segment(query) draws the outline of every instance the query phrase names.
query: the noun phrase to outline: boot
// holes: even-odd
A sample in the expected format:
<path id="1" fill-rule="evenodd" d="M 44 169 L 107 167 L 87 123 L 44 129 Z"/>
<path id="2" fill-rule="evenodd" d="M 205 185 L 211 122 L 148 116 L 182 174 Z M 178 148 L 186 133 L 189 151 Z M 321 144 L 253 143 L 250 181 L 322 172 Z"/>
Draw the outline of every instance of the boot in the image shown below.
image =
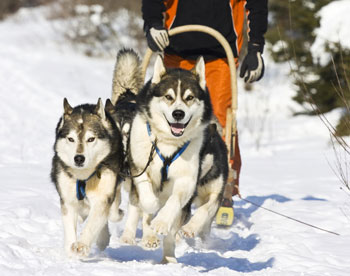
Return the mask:
<path id="1" fill-rule="evenodd" d="M 218 211 L 216 217 L 216 224 L 219 226 L 225 226 L 223 227 L 231 226 L 233 222 L 234 216 L 234 215 L 233 203 L 232 198 L 234 190 L 237 195 L 239 192 L 237 182 L 238 184 L 237 178 L 236 180 L 237 175 L 236 171 L 231 168 L 231 165 L 229 168 L 229 172 L 227 182 L 224 188 L 223 199 L 221 205 L 221 206 Z"/>
<path id="2" fill-rule="evenodd" d="M 229 168 L 227 182 L 224 188 L 223 200 L 222 201 L 221 206 L 218 211 L 216 217 L 216 224 L 219 226 L 231 226 L 233 222 L 234 216 L 233 202 L 232 197 L 236 195 L 240 197 L 239 184 L 239 178 L 241 167 L 241 159 L 240 152 L 238 144 L 238 136 L 236 136 L 235 147 L 235 155 L 232 160 L 230 160 L 229 164 Z"/>

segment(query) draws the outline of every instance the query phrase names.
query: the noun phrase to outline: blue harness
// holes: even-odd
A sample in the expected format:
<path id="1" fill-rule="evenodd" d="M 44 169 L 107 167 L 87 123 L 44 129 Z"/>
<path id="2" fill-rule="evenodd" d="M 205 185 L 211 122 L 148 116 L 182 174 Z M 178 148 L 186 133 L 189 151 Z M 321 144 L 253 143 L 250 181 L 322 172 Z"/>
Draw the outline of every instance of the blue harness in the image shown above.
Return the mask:
<path id="1" fill-rule="evenodd" d="M 178 158 L 180 157 L 180 156 L 186 149 L 190 143 L 190 141 L 186 142 L 183 146 L 176 151 L 172 156 L 168 157 L 164 157 L 161 153 L 159 149 L 156 145 L 155 142 L 152 141 L 152 143 L 159 157 L 162 161 L 163 162 L 163 166 L 161 169 L 161 183 L 162 183 L 168 180 L 168 171 L 171 164 L 173 162 Z M 151 129 L 149 124 L 147 121 L 147 130 L 150 137 L 151 135 Z"/>
<path id="2" fill-rule="evenodd" d="M 86 196 L 85 187 L 86 189 L 86 182 L 93 177 L 96 173 L 96 171 L 90 175 L 86 180 L 81 180 L 77 179 L 76 184 L 76 194 L 77 198 L 79 201 L 84 199 Z"/>

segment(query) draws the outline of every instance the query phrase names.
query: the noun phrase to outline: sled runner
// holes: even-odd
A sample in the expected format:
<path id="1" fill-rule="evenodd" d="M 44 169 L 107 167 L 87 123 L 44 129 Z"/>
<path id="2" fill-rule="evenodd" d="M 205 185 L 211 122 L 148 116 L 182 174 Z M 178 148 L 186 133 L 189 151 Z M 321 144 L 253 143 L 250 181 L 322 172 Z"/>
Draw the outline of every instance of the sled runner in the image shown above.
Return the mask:
<path id="1" fill-rule="evenodd" d="M 234 159 L 235 151 L 235 143 L 237 127 L 236 121 L 237 103 L 237 88 L 236 69 L 235 62 L 231 47 L 225 38 L 217 31 L 209 27 L 200 25 L 185 25 L 168 30 L 169 36 L 171 36 L 185 32 L 204 32 L 214 37 L 221 44 L 225 51 L 227 58 L 230 71 L 231 81 L 231 92 L 232 94 L 231 107 L 227 109 L 226 125 L 221 136 L 225 137 L 225 141 L 228 151 L 228 160 Z M 237 177 L 237 172 L 231 169 L 230 168 L 227 183 L 226 183 L 222 202 L 216 216 L 216 224 L 220 226 L 231 226 L 234 218 L 234 211 L 232 205 L 232 194 L 234 181 Z M 148 48 L 145 54 L 142 64 L 142 69 L 143 79 L 145 78 L 145 74 L 151 57 L 153 52 Z"/>

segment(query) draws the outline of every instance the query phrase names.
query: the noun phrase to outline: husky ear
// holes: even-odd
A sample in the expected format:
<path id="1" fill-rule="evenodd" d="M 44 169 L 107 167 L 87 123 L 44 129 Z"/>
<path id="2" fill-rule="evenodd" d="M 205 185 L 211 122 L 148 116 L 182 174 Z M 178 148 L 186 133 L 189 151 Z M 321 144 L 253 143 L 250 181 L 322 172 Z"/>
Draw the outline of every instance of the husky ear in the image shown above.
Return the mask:
<path id="1" fill-rule="evenodd" d="M 63 103 L 64 111 L 64 115 L 70 115 L 72 113 L 73 109 L 68 102 L 68 101 L 65 97 Z"/>
<path id="2" fill-rule="evenodd" d="M 104 119 L 105 121 L 106 117 L 104 107 L 102 101 L 100 97 L 98 100 L 98 103 L 97 103 L 95 111 L 96 111 L 97 115 L 101 117 L 103 121 Z"/>
<path id="3" fill-rule="evenodd" d="M 166 69 L 164 65 L 163 60 L 159 54 L 156 59 L 154 67 L 154 71 L 152 79 L 152 84 L 158 84 L 160 81 L 162 76 L 166 73 Z"/>
<path id="4" fill-rule="evenodd" d="M 200 86 L 204 91 L 206 88 L 205 70 L 205 64 L 204 60 L 202 56 L 200 56 L 197 60 L 197 61 L 194 68 L 193 67 L 192 72 L 198 76 L 199 78 L 199 82 Z"/>
<path id="5" fill-rule="evenodd" d="M 61 120 L 59 125 L 57 129 L 58 129 L 58 130 L 62 128 L 64 124 L 67 117 L 68 116 L 72 114 L 73 110 L 73 109 L 66 98 L 64 98 L 63 103 L 64 112 Z"/>
<path id="6" fill-rule="evenodd" d="M 105 105 L 105 109 L 108 113 L 113 114 L 115 111 L 114 105 L 112 103 L 110 99 L 107 99 Z"/>

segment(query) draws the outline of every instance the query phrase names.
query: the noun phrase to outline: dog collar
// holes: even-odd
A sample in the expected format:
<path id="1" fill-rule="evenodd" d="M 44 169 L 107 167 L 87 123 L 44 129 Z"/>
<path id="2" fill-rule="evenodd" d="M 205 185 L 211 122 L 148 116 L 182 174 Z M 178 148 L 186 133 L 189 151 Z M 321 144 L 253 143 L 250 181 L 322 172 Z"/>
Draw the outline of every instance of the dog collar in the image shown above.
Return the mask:
<path id="1" fill-rule="evenodd" d="M 186 149 L 190 143 L 190 141 L 186 142 L 183 146 L 173 153 L 173 155 L 169 157 L 164 157 L 161 153 L 159 149 L 156 145 L 154 141 L 151 141 L 159 157 L 162 161 L 163 162 L 163 166 L 161 169 L 161 183 L 162 183 L 168 180 L 168 170 L 172 162 L 173 162 L 178 158 L 181 156 L 181 155 Z M 148 135 L 151 136 L 151 128 L 149 123 L 147 121 L 147 127 Z"/>
<path id="2" fill-rule="evenodd" d="M 86 182 L 93 177 L 96 173 L 96 171 L 95 171 L 86 179 L 85 180 L 81 180 L 77 179 L 76 184 L 76 194 L 77 198 L 79 201 L 84 199 L 86 196 L 85 187 L 86 189 Z"/>

